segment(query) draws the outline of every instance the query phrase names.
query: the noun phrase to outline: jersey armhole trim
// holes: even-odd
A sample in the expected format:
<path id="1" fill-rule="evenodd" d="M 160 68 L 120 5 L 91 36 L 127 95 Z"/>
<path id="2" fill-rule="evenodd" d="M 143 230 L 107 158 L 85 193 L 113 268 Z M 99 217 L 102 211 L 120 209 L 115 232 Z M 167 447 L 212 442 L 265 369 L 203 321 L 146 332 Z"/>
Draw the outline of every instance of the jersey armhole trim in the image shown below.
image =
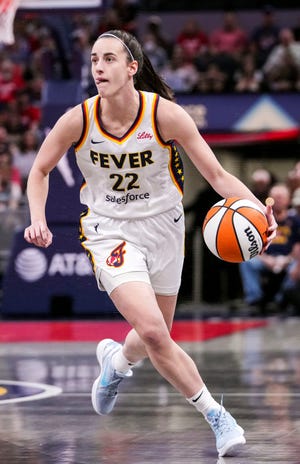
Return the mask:
<path id="1" fill-rule="evenodd" d="M 83 127 L 81 135 L 79 139 L 74 145 L 74 147 L 76 151 L 80 149 L 84 143 L 86 139 L 89 130 L 89 126 L 88 107 L 86 99 L 81 105 L 83 118 Z"/>
<path id="2" fill-rule="evenodd" d="M 169 149 L 172 145 L 172 141 L 167 141 L 169 142 L 164 141 L 159 131 L 157 120 L 157 115 L 158 105 L 160 97 L 158 94 L 154 94 L 154 96 L 152 104 L 152 124 L 155 135 L 156 138 L 159 144 L 165 148 L 168 147 Z"/>

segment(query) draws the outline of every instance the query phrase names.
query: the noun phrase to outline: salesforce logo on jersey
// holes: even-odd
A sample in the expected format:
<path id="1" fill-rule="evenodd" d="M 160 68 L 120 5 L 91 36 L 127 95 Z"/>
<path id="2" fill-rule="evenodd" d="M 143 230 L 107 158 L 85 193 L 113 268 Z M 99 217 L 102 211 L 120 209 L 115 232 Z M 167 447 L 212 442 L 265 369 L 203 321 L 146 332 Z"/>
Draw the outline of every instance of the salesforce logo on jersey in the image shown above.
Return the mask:
<path id="1" fill-rule="evenodd" d="M 58 275 L 65 276 L 84 276 L 92 274 L 91 266 L 85 253 L 56 253 L 50 258 L 49 263 L 44 253 L 38 249 L 32 248 L 23 249 L 16 257 L 15 262 L 15 270 L 21 279 L 27 282 L 34 282 L 46 276 L 50 277 Z"/>

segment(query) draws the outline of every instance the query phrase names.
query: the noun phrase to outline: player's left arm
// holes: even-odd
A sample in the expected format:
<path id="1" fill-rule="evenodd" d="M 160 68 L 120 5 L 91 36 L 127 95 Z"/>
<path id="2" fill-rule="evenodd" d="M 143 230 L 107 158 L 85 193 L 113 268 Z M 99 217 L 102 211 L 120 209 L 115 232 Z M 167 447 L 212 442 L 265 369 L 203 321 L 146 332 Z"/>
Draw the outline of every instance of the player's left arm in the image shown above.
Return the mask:
<path id="1" fill-rule="evenodd" d="M 228 198 L 235 196 L 248 199 L 256 203 L 265 212 L 269 224 L 268 237 L 269 237 L 267 246 L 275 236 L 277 225 L 270 205 L 266 206 L 261 203 L 246 185 L 235 176 L 224 169 L 209 146 L 201 135 L 194 121 L 182 107 L 172 102 L 160 98 L 157 115 L 160 133 L 164 140 L 176 140 L 182 147 L 200 173 L 221 197 Z"/>

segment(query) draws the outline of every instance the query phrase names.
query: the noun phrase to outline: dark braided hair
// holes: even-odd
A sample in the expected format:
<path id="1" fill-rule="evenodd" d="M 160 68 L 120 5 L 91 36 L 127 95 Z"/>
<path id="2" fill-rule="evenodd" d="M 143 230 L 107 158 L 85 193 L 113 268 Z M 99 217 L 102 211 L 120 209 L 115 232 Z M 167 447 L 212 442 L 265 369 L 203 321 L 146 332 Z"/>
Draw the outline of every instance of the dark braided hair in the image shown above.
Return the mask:
<path id="1" fill-rule="evenodd" d="M 115 36 L 118 39 L 124 44 L 124 48 L 127 53 L 128 61 L 131 62 L 133 57 L 138 63 L 138 70 L 134 78 L 134 84 L 136 89 L 138 90 L 154 92 L 169 100 L 174 100 L 174 94 L 172 90 L 164 80 L 157 73 L 154 69 L 148 57 L 144 52 L 138 40 L 131 34 L 122 30 L 111 30 L 103 33 L 98 38 L 102 38 Z"/>

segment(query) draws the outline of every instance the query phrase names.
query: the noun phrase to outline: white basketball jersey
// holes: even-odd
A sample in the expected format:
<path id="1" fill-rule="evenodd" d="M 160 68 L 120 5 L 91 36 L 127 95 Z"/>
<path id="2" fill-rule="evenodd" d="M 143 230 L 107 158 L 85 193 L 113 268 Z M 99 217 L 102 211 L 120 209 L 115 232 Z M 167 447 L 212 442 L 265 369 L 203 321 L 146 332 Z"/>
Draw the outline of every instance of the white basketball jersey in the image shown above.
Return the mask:
<path id="1" fill-rule="evenodd" d="M 159 98 L 157 94 L 146 92 L 139 92 L 140 98 L 139 110 L 135 120 L 130 128 L 122 137 L 118 137 L 106 131 L 102 124 L 100 114 L 101 101 L 100 96 L 94 96 L 84 101 L 82 105 L 84 126 L 81 138 L 75 145 L 77 163 L 84 177 L 84 181 L 80 194 L 81 203 L 85 204 L 94 212 L 103 216 L 118 218 L 138 218 L 152 216 L 174 208 L 182 199 L 184 175 L 182 162 L 174 141 L 164 142 L 161 137 L 157 128 L 156 115 Z"/>

